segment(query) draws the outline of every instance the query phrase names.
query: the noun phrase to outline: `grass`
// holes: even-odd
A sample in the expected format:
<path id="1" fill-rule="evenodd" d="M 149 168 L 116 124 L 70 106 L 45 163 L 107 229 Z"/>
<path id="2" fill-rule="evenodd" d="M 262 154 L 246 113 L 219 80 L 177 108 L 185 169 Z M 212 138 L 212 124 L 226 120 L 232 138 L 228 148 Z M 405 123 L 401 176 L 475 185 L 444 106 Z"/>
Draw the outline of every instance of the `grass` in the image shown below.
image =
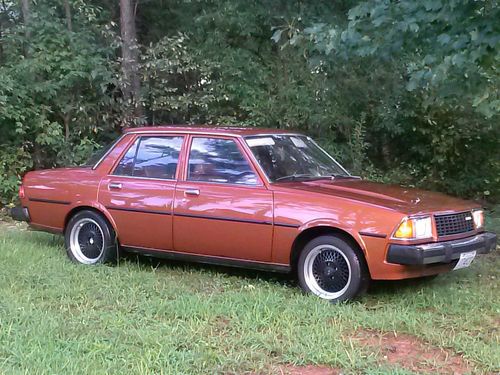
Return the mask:
<path id="1" fill-rule="evenodd" d="M 358 330 L 369 329 L 406 333 L 417 337 L 432 345 L 463 356 L 478 374 L 500 371 L 499 328 L 500 324 L 499 277 L 500 255 L 493 254 L 477 259 L 470 268 L 446 274 L 426 283 L 412 281 L 376 283 L 370 292 L 357 302 L 341 305 L 332 305 L 316 298 L 301 294 L 292 278 L 280 275 L 182 263 L 149 261 L 145 258 L 127 257 L 116 267 L 103 266 L 87 267 L 74 265 L 66 259 L 61 239 L 52 235 L 26 231 L 0 224 L 0 374 L 150 374 L 270 373 L 280 364 L 319 364 L 342 369 L 346 373 L 409 373 L 402 367 L 388 364 L 378 352 L 360 345 L 352 338 Z"/>

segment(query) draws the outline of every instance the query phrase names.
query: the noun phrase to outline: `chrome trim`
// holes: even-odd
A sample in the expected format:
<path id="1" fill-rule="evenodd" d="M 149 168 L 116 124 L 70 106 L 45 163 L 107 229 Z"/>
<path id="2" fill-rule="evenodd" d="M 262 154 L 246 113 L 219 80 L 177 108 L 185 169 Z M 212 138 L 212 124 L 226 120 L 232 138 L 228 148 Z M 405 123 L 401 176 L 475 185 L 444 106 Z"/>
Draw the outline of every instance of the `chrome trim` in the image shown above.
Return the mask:
<path id="1" fill-rule="evenodd" d="M 230 133 L 222 133 L 216 132 L 216 133 L 209 131 L 211 130 L 203 131 L 181 130 L 150 130 L 146 131 L 130 131 L 123 134 L 141 134 L 145 135 L 152 134 L 176 134 L 185 135 L 189 134 L 204 135 L 216 136 L 237 137 L 242 137 L 242 134 Z"/>
<path id="2" fill-rule="evenodd" d="M 136 176 L 122 175 L 108 174 L 107 177 L 111 179 L 114 178 L 126 178 L 133 179 L 152 180 L 165 182 L 164 181 L 176 182 L 178 180 L 174 179 L 166 179 L 158 178 L 144 177 Z"/>
<path id="3" fill-rule="evenodd" d="M 187 196 L 189 195 L 194 196 L 199 196 L 200 194 L 200 190 L 198 189 L 188 189 L 184 191 L 184 195 Z"/>
<path id="4" fill-rule="evenodd" d="M 108 185 L 109 189 L 118 189 L 118 190 L 122 188 L 122 183 L 110 182 Z"/>
<path id="5" fill-rule="evenodd" d="M 180 129 L 164 130 L 139 130 L 127 131 L 123 133 L 124 135 L 129 134 L 137 134 L 160 133 L 164 133 L 168 134 L 172 133 L 183 134 L 196 134 L 218 136 L 236 137 L 241 138 L 257 136 L 284 135 L 297 136 L 307 136 L 300 133 L 267 133 L 245 134 L 239 134 L 238 130 L 245 130 L 241 128 L 235 128 L 236 132 L 232 132 L 225 127 L 224 132 L 220 132 L 220 128 L 215 127 L 211 130 L 209 129 L 203 130 L 184 130 Z M 246 128 L 249 129 L 254 129 L 252 128 Z"/>

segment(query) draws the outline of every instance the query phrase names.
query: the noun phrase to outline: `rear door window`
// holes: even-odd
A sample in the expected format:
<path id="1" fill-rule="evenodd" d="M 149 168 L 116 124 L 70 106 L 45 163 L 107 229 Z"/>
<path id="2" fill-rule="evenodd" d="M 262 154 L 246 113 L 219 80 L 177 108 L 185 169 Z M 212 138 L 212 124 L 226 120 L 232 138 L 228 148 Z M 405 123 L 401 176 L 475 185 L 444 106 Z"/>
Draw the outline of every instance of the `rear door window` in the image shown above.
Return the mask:
<path id="1" fill-rule="evenodd" d="M 175 179 L 178 163 L 179 156 L 182 146 L 183 140 L 183 136 L 161 137 L 146 137 L 139 137 L 128 150 L 119 163 L 113 174 L 117 175 L 161 179 Z"/>

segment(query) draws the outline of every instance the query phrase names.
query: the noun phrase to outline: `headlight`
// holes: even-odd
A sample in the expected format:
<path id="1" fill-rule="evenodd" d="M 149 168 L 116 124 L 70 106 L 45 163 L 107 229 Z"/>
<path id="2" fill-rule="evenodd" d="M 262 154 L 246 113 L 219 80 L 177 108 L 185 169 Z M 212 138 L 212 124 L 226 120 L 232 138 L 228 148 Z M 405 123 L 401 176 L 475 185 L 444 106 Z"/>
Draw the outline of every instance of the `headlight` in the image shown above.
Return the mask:
<path id="1" fill-rule="evenodd" d="M 393 237 L 401 239 L 421 239 L 428 238 L 432 237 L 432 222 L 431 217 L 422 217 L 418 218 L 404 219 L 399 226 L 395 232 Z"/>
<path id="2" fill-rule="evenodd" d="M 475 228 L 478 229 L 482 228 L 484 225 L 484 211 L 481 209 L 477 209 L 472 211 L 472 214 L 474 222 Z"/>

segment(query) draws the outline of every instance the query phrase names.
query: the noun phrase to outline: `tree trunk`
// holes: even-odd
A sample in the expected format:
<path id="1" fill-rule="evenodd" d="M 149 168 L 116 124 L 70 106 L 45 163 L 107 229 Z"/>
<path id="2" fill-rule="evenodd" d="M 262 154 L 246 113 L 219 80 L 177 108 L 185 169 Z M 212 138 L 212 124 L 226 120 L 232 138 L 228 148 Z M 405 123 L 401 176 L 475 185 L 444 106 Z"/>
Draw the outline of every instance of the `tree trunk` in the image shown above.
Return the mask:
<path id="1" fill-rule="evenodd" d="M 69 112 L 63 115 L 63 119 L 65 131 L 65 139 L 66 143 L 69 139 L 70 135 L 70 123 L 71 113 Z"/>
<path id="2" fill-rule="evenodd" d="M 27 39 L 30 39 L 31 35 L 31 33 L 29 29 L 30 17 L 31 17 L 29 0 L 21 0 L 21 8 L 23 17 L 23 21 L 26 28 L 26 35 Z"/>
<path id="3" fill-rule="evenodd" d="M 128 126 L 140 123 L 142 119 L 142 104 L 140 98 L 140 90 L 141 86 L 139 74 L 139 53 L 135 23 L 135 14 L 132 0 L 120 0 L 120 23 L 122 42 L 122 68 L 124 80 L 122 89 L 123 95 L 129 109 L 124 118 L 124 125 Z"/>
<path id="4" fill-rule="evenodd" d="M 63 5 L 64 3 L 65 14 L 67 26 L 68 31 L 71 32 L 72 32 L 72 23 L 71 8 L 69 2 L 69 0 L 64 0 Z"/>
<path id="5" fill-rule="evenodd" d="M 3 45 L 2 40 L 2 31 L 3 27 L 2 18 L 0 14 L 0 67 L 3 63 L 4 59 Z"/>

